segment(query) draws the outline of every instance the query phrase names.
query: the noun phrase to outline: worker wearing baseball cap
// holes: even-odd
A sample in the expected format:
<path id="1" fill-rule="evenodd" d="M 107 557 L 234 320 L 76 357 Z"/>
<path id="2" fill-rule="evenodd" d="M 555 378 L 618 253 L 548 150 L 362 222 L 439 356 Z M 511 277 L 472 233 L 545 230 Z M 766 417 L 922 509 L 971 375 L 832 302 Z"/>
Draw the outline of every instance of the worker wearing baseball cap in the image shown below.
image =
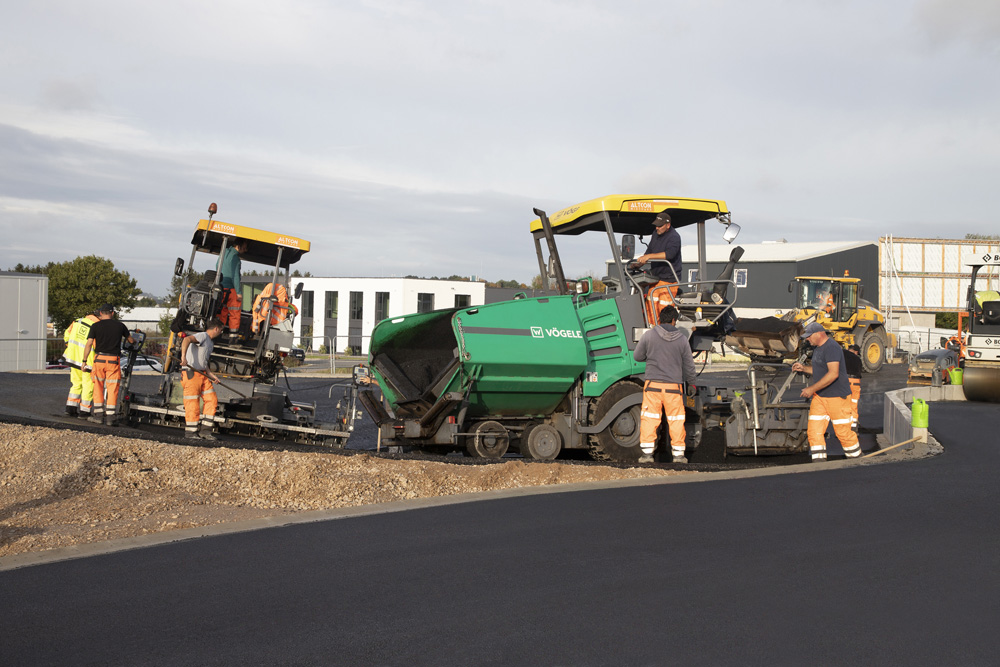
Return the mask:
<path id="1" fill-rule="evenodd" d="M 854 458 L 862 456 L 857 434 L 851 429 L 852 415 L 850 399 L 851 390 L 847 375 L 843 350 L 837 342 L 829 337 L 821 324 L 813 322 L 806 326 L 801 338 L 816 348 L 809 366 L 797 361 L 792 367 L 793 372 L 810 372 L 813 381 L 802 390 L 801 396 L 811 399 L 807 431 L 811 457 L 814 462 L 827 460 L 825 436 L 828 425 L 832 423 L 836 435 L 847 457 Z"/>
<path id="2" fill-rule="evenodd" d="M 646 253 L 635 259 L 635 265 L 641 266 L 652 260 L 664 260 L 651 263 L 649 272 L 660 280 L 647 291 L 647 316 L 650 326 L 655 326 L 659 320 L 658 314 L 664 307 L 674 304 L 682 271 L 681 248 L 681 239 L 679 233 L 672 227 L 670 215 L 666 210 L 657 215 L 652 224 L 655 230 L 646 249 Z"/>
<path id="3" fill-rule="evenodd" d="M 128 329 L 122 322 L 114 319 L 114 307 L 110 304 L 104 304 L 98 310 L 99 320 L 90 327 L 82 358 L 86 361 L 92 348 L 95 352 L 91 375 L 94 387 L 92 413 L 88 420 L 97 424 L 105 423 L 109 426 L 117 426 L 117 402 L 121 377 L 120 354 L 122 340 L 126 338 L 130 344 L 135 342 Z"/>

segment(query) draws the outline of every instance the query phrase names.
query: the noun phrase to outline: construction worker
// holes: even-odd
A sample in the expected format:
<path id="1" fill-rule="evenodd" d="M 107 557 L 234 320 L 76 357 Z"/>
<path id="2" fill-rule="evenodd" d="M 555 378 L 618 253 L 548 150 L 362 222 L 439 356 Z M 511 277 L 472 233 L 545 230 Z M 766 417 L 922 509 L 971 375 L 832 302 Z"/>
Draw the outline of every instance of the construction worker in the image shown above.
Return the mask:
<path id="1" fill-rule="evenodd" d="M 209 368 L 209 361 L 214 348 L 214 339 L 221 335 L 225 325 L 218 319 L 214 318 L 209 321 L 206 331 L 184 336 L 181 349 L 183 401 L 185 410 L 185 437 L 195 439 L 216 440 L 212 433 L 218 399 L 213 385 L 220 380 Z"/>
<path id="2" fill-rule="evenodd" d="M 220 285 L 223 289 L 222 308 L 220 319 L 227 325 L 230 339 L 237 339 L 240 326 L 240 318 L 242 307 L 241 274 L 241 256 L 247 252 L 248 244 L 246 239 L 235 238 L 231 244 L 227 246 L 222 258 L 220 268 L 221 272 Z"/>
<path id="3" fill-rule="evenodd" d="M 642 452 L 639 462 L 652 462 L 662 413 L 666 414 L 672 457 L 674 463 L 688 463 L 685 454 L 686 438 L 683 393 L 685 381 L 691 387 L 696 375 L 692 354 L 686 334 L 675 327 L 678 315 L 677 309 L 673 305 L 664 307 L 659 313 L 659 325 L 645 331 L 632 355 L 636 361 L 646 361 L 645 378 L 640 427 L 640 447 Z"/>
<path id="4" fill-rule="evenodd" d="M 260 328 L 262 322 L 269 318 L 271 327 L 286 319 L 291 308 L 294 313 L 294 307 L 289 302 L 287 290 L 281 283 L 267 283 L 255 300 L 252 309 L 252 331 L 256 333 Z"/>
<path id="5" fill-rule="evenodd" d="M 851 425 L 853 431 L 858 432 L 858 426 L 859 402 L 861 391 L 861 375 L 863 370 L 863 366 L 860 357 L 860 347 L 856 344 L 851 344 L 844 353 L 845 359 L 845 367 L 851 391 L 851 416 L 852 420 Z"/>
<path id="6" fill-rule="evenodd" d="M 807 366 L 797 361 L 792 367 L 793 371 L 811 373 L 813 383 L 802 389 L 801 396 L 811 399 L 807 431 L 812 461 L 825 461 L 827 457 L 825 435 L 828 425 L 832 423 L 836 435 L 846 455 L 851 459 L 862 455 L 856 432 L 851 430 L 851 418 L 850 389 L 845 366 L 843 348 L 833 339 L 829 337 L 821 324 L 813 322 L 806 326 L 802 338 L 815 348 L 811 364 Z"/>
<path id="7" fill-rule="evenodd" d="M 109 426 L 117 426 L 117 406 L 121 369 L 119 357 L 123 339 L 127 339 L 129 343 L 134 344 L 134 339 L 125 325 L 114 318 L 114 307 L 110 304 L 104 304 L 98 309 L 99 321 L 91 325 L 82 357 L 88 359 L 92 348 L 95 354 L 92 366 L 93 396 L 92 414 L 87 420 L 94 423 L 105 423 Z"/>
<path id="8" fill-rule="evenodd" d="M 64 333 L 64 339 L 66 346 L 63 356 L 70 368 L 71 385 L 66 404 L 66 413 L 70 416 L 77 416 L 81 418 L 87 418 L 91 415 L 93 392 L 93 384 L 90 372 L 84 372 L 84 367 L 93 363 L 93 352 L 88 360 L 83 358 L 83 352 L 91 326 L 99 320 L 99 314 L 95 311 L 73 321 Z"/>
<path id="9" fill-rule="evenodd" d="M 679 277 L 682 273 L 681 240 L 679 233 L 672 227 L 670 213 L 663 211 L 657 215 L 653 222 L 655 231 L 647 247 L 647 252 L 635 260 L 635 265 L 641 267 L 651 260 L 667 260 L 652 263 L 648 271 L 660 280 L 648 290 L 646 295 L 647 303 L 646 307 L 648 320 L 651 324 L 659 321 L 658 314 L 666 305 L 673 305 L 678 289 Z"/>
<path id="10" fill-rule="evenodd" d="M 820 288 L 817 292 L 816 301 L 817 305 L 817 309 L 829 314 L 833 312 L 835 306 L 834 299 L 831 292 L 831 287 L 828 282 L 825 286 Z"/>

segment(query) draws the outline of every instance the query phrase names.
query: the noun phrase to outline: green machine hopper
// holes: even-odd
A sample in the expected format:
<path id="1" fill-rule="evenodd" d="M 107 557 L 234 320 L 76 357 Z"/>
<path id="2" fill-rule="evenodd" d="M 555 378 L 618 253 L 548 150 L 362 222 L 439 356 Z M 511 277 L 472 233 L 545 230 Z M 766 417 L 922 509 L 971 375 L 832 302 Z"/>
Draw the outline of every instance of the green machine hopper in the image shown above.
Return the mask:
<path id="1" fill-rule="evenodd" d="M 358 396 L 379 426 L 382 443 L 441 451 L 461 449 L 477 457 L 500 457 L 514 446 L 526 457 L 551 461 L 564 449 L 586 449 L 599 460 L 637 461 L 643 365 L 632 358 L 632 350 L 648 326 L 643 291 L 658 279 L 627 264 L 634 254 L 635 236 L 650 235 L 655 214 L 668 209 L 677 228 L 697 228 L 700 275 L 705 276 L 705 222 L 714 219 L 725 225 L 727 241 L 738 232 L 723 201 L 636 195 L 613 195 L 569 207 L 549 216 L 539 209 L 530 227 L 544 285 L 552 286 L 545 296 L 528 298 L 521 294 L 511 301 L 407 315 L 381 321 L 371 334 L 369 367 L 382 392 L 381 400 L 369 388 Z M 736 287 L 731 280 L 732 269 L 742 250 L 736 247 L 728 270 L 716 280 L 684 283 L 675 303 L 682 314 L 679 325 L 689 330 L 692 350 L 707 350 L 730 329 Z M 594 292 L 592 280 L 566 281 L 556 242 L 558 236 L 589 233 L 611 247 L 604 292 Z"/>

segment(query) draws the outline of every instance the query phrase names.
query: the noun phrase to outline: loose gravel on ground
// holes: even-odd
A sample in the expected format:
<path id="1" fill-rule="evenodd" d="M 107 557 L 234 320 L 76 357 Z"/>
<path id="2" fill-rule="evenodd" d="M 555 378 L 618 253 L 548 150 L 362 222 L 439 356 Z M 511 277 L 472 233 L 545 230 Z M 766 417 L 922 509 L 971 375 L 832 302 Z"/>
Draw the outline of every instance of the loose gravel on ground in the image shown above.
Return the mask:
<path id="1" fill-rule="evenodd" d="M 179 445 L 69 429 L 0 422 L 0 557 L 179 529 L 325 509 L 351 507 L 403 500 L 533 486 L 692 474 L 684 471 L 506 460 L 484 465 L 456 465 L 447 461 L 397 460 L 367 453 L 267 450 Z"/>

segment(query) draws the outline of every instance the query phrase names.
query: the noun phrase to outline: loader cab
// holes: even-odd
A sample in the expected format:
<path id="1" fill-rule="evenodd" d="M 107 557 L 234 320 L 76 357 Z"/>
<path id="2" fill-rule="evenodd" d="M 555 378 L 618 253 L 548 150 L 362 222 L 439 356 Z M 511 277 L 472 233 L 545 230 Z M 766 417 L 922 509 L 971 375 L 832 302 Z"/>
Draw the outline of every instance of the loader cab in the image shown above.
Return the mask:
<path id="1" fill-rule="evenodd" d="M 860 279 L 836 280 L 827 277 L 796 277 L 788 287 L 795 294 L 797 311 L 810 313 L 819 311 L 827 318 L 835 322 L 847 322 L 857 313 L 859 296 Z"/>

